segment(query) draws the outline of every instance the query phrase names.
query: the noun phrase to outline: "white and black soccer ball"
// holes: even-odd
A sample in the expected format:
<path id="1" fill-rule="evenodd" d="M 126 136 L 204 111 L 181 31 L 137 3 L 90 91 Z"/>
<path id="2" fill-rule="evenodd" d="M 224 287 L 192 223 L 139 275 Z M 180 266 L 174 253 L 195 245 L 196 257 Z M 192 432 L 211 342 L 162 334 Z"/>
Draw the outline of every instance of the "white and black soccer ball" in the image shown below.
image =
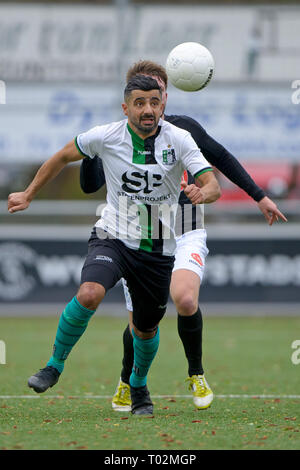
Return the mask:
<path id="1" fill-rule="evenodd" d="M 186 42 L 178 45 L 172 49 L 167 58 L 166 65 L 166 69 L 168 77 L 172 84 L 177 88 L 182 90 L 191 92 L 200 90 L 207 86 L 211 79 L 214 71 L 214 60 L 212 55 L 208 49 L 199 43 L 193 42 Z"/>

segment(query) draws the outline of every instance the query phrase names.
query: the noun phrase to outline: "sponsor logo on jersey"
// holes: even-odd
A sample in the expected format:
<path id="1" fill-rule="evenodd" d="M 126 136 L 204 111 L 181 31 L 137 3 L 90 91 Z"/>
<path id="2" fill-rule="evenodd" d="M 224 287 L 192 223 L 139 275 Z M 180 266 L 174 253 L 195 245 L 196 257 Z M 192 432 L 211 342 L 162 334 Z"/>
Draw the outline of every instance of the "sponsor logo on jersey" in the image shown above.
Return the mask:
<path id="1" fill-rule="evenodd" d="M 162 182 L 162 174 L 154 174 L 148 171 L 144 171 L 128 170 L 127 172 L 123 173 L 122 178 L 123 183 L 121 188 L 128 193 L 137 193 L 141 191 L 147 194 L 151 193 L 155 187 L 161 186 Z"/>

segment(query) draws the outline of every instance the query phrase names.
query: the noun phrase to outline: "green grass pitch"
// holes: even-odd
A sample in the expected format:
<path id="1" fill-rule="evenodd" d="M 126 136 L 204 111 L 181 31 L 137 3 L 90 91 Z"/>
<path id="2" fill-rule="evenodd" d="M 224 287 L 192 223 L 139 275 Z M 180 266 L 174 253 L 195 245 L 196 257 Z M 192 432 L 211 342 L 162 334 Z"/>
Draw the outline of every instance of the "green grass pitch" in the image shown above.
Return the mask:
<path id="1" fill-rule="evenodd" d="M 176 317 L 167 316 L 162 320 L 160 348 L 149 374 L 148 385 L 155 405 L 153 418 L 140 418 L 111 410 L 111 400 L 120 374 L 122 350 L 122 333 L 126 323 L 126 318 L 110 318 L 97 314 L 90 322 L 88 329 L 70 355 L 58 384 L 44 394 L 38 395 L 27 387 L 27 378 L 44 365 L 50 355 L 59 317 L 33 318 L 0 318 L 0 339 L 6 344 L 6 364 L 0 364 L 0 449 L 48 449 L 71 450 L 79 449 L 130 450 L 273 449 L 300 449 L 300 366 L 292 363 L 292 342 L 300 338 L 300 319 L 293 317 L 204 317 L 204 366 L 207 379 L 216 396 L 209 410 L 197 411 L 194 407 L 186 386 L 187 364 L 177 332 Z"/>

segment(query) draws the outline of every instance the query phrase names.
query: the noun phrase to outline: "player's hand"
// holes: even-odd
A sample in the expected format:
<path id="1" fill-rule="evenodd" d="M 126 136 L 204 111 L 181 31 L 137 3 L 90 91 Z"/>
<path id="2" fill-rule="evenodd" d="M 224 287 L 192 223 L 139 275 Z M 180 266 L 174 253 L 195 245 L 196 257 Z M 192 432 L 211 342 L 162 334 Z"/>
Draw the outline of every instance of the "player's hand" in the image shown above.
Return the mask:
<path id="1" fill-rule="evenodd" d="M 192 204 L 200 204 L 204 202 L 205 198 L 205 196 L 201 188 L 200 188 L 194 184 L 192 184 L 188 185 L 186 181 L 181 181 L 181 185 L 187 197 L 191 200 Z"/>
<path id="2" fill-rule="evenodd" d="M 283 221 L 287 222 L 287 220 L 285 216 L 281 213 L 274 202 L 266 196 L 263 199 L 257 203 L 259 208 L 260 209 L 269 225 L 271 226 L 275 220 L 278 221 L 280 217 Z"/>
<path id="3" fill-rule="evenodd" d="M 8 210 L 11 214 L 12 213 L 19 211 L 24 210 L 28 207 L 31 201 L 29 200 L 28 195 L 24 192 L 18 192 L 16 193 L 11 193 L 8 197 Z"/>

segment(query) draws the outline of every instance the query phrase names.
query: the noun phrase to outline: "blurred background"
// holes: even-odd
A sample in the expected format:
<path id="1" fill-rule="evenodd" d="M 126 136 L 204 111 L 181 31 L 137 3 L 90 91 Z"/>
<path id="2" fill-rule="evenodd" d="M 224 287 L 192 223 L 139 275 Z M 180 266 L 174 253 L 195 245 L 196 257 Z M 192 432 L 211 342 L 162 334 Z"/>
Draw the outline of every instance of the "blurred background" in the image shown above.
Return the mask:
<path id="1" fill-rule="evenodd" d="M 122 119 L 121 105 L 127 68 L 138 59 L 149 59 L 164 64 L 171 49 L 181 42 L 191 41 L 200 42 L 212 52 L 215 60 L 215 74 L 207 88 L 197 93 L 182 92 L 169 84 L 167 114 L 186 114 L 198 120 L 208 133 L 226 147 L 245 167 L 259 186 L 274 200 L 288 219 L 288 223 L 279 222 L 270 228 L 254 201 L 219 173 L 223 196 L 217 203 L 205 208 L 209 251 L 205 277 L 201 292 L 201 304 L 206 314 L 278 314 L 300 314 L 300 9 L 299 2 L 270 1 L 238 2 L 226 0 L 213 2 L 191 1 L 162 1 L 117 0 L 112 1 L 68 2 L 38 1 L 0 2 L 0 79 L 2 83 L 0 103 L 0 315 L 12 315 L 57 313 L 58 304 L 64 304 L 72 298 L 77 289 L 90 231 L 96 219 L 97 206 L 105 199 L 105 187 L 93 195 L 85 195 L 79 187 L 79 164 L 68 166 L 56 180 L 43 189 L 27 212 L 10 215 L 7 211 L 7 197 L 9 193 L 23 190 L 31 180 L 40 165 L 74 136 L 96 125 Z M 116 314 L 126 314 L 121 286 L 117 285 L 106 297 L 104 309 Z M 6 91 L 6 101 L 4 105 L 4 83 Z M 168 312 L 172 314 L 173 308 L 171 303 Z"/>

